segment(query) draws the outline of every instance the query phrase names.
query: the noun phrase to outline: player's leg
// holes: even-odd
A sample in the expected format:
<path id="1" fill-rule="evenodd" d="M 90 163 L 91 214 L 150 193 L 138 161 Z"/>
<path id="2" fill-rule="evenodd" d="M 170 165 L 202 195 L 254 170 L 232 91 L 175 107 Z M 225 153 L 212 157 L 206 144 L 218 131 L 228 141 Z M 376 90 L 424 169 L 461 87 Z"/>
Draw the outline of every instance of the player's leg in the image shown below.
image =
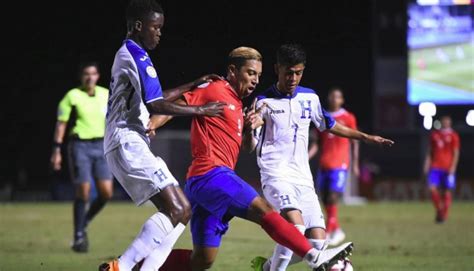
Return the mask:
<path id="1" fill-rule="evenodd" d="M 69 146 L 69 160 L 71 177 L 74 183 L 75 193 L 75 197 L 73 207 L 74 240 L 72 247 L 73 250 L 77 252 L 87 252 L 88 248 L 88 244 L 87 235 L 85 231 L 85 225 L 86 211 L 89 200 L 90 191 L 91 187 L 90 183 L 92 179 L 92 162 L 88 155 L 88 150 L 86 144 L 83 142 L 73 140 Z"/>
<path id="2" fill-rule="evenodd" d="M 90 222 L 112 197 L 113 195 L 113 187 L 112 174 L 111 174 L 104 156 L 103 147 L 103 143 L 101 140 L 96 142 L 92 142 L 91 150 L 93 157 L 93 173 L 98 195 L 91 204 L 87 212 L 86 217 L 86 227 Z"/>
<path id="3" fill-rule="evenodd" d="M 443 205 L 442 214 L 443 221 L 444 220 L 446 220 L 448 216 L 450 207 L 452 203 L 452 191 L 454 191 L 456 184 L 455 174 L 450 174 L 446 172 L 445 176 L 444 176 L 442 188 L 443 188 L 441 192 Z"/>
<path id="4" fill-rule="evenodd" d="M 150 217 L 144 224 L 140 232 L 127 249 L 118 260 L 108 264 L 102 264 L 99 270 L 109 270 L 116 262 L 120 271 L 126 271 L 130 270 L 139 262 L 151 254 L 154 250 L 159 248 L 166 238 L 180 223 L 184 225 L 189 221 L 189 205 L 182 206 L 180 199 L 180 195 L 176 186 L 178 183 L 168 169 L 166 165 L 159 157 L 155 157 L 151 152 L 147 144 L 140 139 L 136 141 L 121 145 L 115 150 L 107 154 L 106 158 L 112 172 L 136 204 L 139 205 L 150 199 L 160 210 Z"/>
<path id="5" fill-rule="evenodd" d="M 160 251 L 165 259 L 171 250 L 169 246 L 174 244 L 177 239 L 184 229 L 188 219 L 185 215 L 187 212 L 177 199 L 176 187 L 172 185 L 166 187 L 160 192 L 150 199 L 160 211 L 151 216 L 144 224 L 141 230 L 131 244 L 121 256 L 118 260 L 120 271 L 126 270 L 130 270 L 139 262 L 143 260 L 156 250 Z M 177 237 L 173 238 L 172 242 L 165 247 L 161 244 L 166 243 L 168 235 L 172 235 L 174 230 L 179 233 Z M 155 270 L 160 266 L 156 266 Z"/>
<path id="6" fill-rule="evenodd" d="M 281 216 L 291 223 L 304 235 L 306 229 L 301 212 L 301 209 L 298 203 L 298 196 L 294 185 L 283 181 L 275 181 L 267 183 L 263 186 L 263 193 L 266 199 L 272 206 L 274 208 L 280 212 Z M 287 268 L 293 255 L 293 251 L 286 247 L 276 243 L 272 256 L 264 263 L 262 268 L 264 271 L 273 270 L 283 271 Z M 254 265 L 258 265 L 256 262 Z"/>
<path id="7" fill-rule="evenodd" d="M 435 170 L 431 169 L 428 174 L 428 184 L 432 202 L 434 207 L 435 207 L 436 214 L 435 221 L 440 224 L 443 220 L 442 219 L 442 210 L 443 204 L 441 200 L 441 197 L 439 189 L 441 182 L 441 173 L 439 170 Z"/>
<path id="8" fill-rule="evenodd" d="M 215 216 L 211 213 L 208 210 L 191 199 L 192 208 L 191 229 L 193 245 L 193 251 L 187 250 L 173 250 L 163 265 L 159 270 L 162 271 L 197 271 L 210 269 L 216 258 L 221 241 L 223 236 L 228 229 L 230 223 L 228 223 L 232 216 L 226 216 L 222 219 Z"/>
<path id="9" fill-rule="evenodd" d="M 178 259 L 178 264 L 183 259 L 183 255 L 187 255 L 186 251 L 191 251 L 189 250 L 179 250 L 175 251 L 175 255 L 171 255 L 168 257 L 174 245 L 178 239 L 185 229 L 186 224 L 180 222 L 168 236 L 166 236 L 159 247 L 151 252 L 144 260 L 141 266 L 140 271 L 155 271 L 158 267 L 162 266 L 167 258 Z M 191 209 L 188 201 L 183 192 L 180 188 L 176 188 L 177 199 L 180 203 L 179 204 L 184 211 L 183 218 L 187 221 L 191 215 L 190 211 Z"/>
<path id="10" fill-rule="evenodd" d="M 338 215 L 338 204 L 344 192 L 346 184 L 347 176 L 348 175 L 346 170 L 332 170 L 328 172 L 329 185 L 326 198 L 327 226 L 327 230 L 329 234 L 329 245 L 337 245 L 342 242 L 345 238 L 345 234 L 342 230 L 339 224 Z"/>

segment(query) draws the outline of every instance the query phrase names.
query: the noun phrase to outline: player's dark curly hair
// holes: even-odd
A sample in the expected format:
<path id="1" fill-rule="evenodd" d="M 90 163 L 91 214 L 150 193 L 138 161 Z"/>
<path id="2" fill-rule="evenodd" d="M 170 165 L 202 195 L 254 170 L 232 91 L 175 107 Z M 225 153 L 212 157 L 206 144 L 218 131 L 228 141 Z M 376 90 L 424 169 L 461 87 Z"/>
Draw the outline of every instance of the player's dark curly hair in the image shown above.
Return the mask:
<path id="1" fill-rule="evenodd" d="M 284 65 L 287 66 L 293 66 L 299 64 L 306 64 L 306 53 L 302 46 L 298 44 L 284 44 L 279 47 L 277 51 L 277 60 L 278 64 Z"/>
<path id="2" fill-rule="evenodd" d="M 126 10 L 126 18 L 128 27 L 134 24 L 137 20 L 141 21 L 145 20 L 147 16 L 154 12 L 160 13 L 161 14 L 165 14 L 160 4 L 154 0 L 131 0 Z"/>

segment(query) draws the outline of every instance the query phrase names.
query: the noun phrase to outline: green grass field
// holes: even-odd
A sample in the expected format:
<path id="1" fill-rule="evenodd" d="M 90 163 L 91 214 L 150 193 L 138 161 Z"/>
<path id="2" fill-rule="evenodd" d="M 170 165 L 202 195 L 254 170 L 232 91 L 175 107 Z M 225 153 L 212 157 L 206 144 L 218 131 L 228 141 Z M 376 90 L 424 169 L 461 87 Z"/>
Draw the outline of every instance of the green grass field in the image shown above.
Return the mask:
<path id="1" fill-rule="evenodd" d="M 468 43 L 463 44 L 443 46 L 433 48 L 413 50 L 409 51 L 409 70 L 410 78 L 438 83 L 449 86 L 472 92 L 474 92 L 474 45 Z M 440 48 L 449 58 L 451 62 L 445 63 L 442 62 L 436 52 Z M 462 58 L 458 58 L 457 50 L 462 51 L 465 56 Z M 420 62 L 426 67 L 424 69 L 420 68 Z"/>
<path id="2" fill-rule="evenodd" d="M 442 225 L 434 225 L 432 206 L 427 203 L 383 203 L 364 206 L 345 206 L 340 209 L 341 221 L 345 228 L 349 240 L 355 241 L 355 250 L 352 259 L 355 270 L 394 270 L 474 270 L 474 204 L 470 202 L 455 202 L 448 222 Z M 151 207 L 136 207 L 131 204 L 117 203 L 109 204 L 89 227 L 90 252 L 86 254 L 75 254 L 69 249 L 72 233 L 72 204 L 52 204 L 38 203 L 36 204 L 0 204 L 0 271 L 21 270 L 46 270 L 51 271 L 96 270 L 98 264 L 122 253 L 139 229 L 143 221 L 155 210 Z M 235 218 L 224 241 L 216 263 L 212 270 L 250 270 L 249 262 L 256 255 L 268 256 L 272 252 L 273 243 L 256 225 Z M 177 247 L 186 248 L 192 247 L 188 229 L 178 242 Z M 301 264 L 293 267 L 288 270 L 309 270 Z"/>

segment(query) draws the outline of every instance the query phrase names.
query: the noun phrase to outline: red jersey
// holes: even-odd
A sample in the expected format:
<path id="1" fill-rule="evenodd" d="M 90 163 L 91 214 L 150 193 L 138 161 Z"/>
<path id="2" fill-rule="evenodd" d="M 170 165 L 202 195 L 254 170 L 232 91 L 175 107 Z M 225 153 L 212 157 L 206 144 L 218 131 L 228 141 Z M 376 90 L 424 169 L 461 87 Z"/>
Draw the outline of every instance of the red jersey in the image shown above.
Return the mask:
<path id="1" fill-rule="evenodd" d="M 433 131 L 430 135 L 431 157 L 431 168 L 441 169 L 444 170 L 449 171 L 452 165 L 454 156 L 454 151 L 460 149 L 460 141 L 459 136 L 454 130 L 450 129 L 442 129 Z"/>
<path id="2" fill-rule="evenodd" d="M 238 157 L 242 140 L 243 115 L 242 108 L 242 102 L 227 81 L 220 80 L 205 85 L 183 95 L 188 105 L 202 105 L 211 102 L 224 102 L 227 104 L 222 115 L 218 117 L 197 116 L 193 118 L 191 128 L 191 144 L 193 160 L 187 174 L 187 178 L 202 175 L 214 168 L 220 166 L 225 166 L 231 169 L 235 167 Z"/>
<path id="3" fill-rule="evenodd" d="M 317 131 L 320 139 L 320 168 L 324 170 L 342 169 L 346 169 L 349 167 L 350 159 L 350 139 L 345 138 L 337 136 L 332 134 L 328 131 L 321 132 Z M 335 112 L 330 112 L 331 116 L 335 119 L 337 123 L 341 124 L 353 129 L 357 129 L 357 125 L 355 116 L 351 113 L 342 108 Z"/>

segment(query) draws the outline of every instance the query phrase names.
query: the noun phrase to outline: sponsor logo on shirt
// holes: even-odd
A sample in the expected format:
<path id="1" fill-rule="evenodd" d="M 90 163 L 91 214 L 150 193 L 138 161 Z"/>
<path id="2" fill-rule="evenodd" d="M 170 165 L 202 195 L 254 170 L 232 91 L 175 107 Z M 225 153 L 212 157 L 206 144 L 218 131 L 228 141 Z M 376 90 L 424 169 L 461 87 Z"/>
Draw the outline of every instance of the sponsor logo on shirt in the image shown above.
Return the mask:
<path id="1" fill-rule="evenodd" d="M 148 56 L 146 55 L 143 56 L 139 59 L 142 61 L 146 61 L 147 58 L 148 60 Z"/>
<path id="2" fill-rule="evenodd" d="M 284 109 L 271 109 L 270 112 L 270 114 L 280 114 L 285 113 Z"/>

